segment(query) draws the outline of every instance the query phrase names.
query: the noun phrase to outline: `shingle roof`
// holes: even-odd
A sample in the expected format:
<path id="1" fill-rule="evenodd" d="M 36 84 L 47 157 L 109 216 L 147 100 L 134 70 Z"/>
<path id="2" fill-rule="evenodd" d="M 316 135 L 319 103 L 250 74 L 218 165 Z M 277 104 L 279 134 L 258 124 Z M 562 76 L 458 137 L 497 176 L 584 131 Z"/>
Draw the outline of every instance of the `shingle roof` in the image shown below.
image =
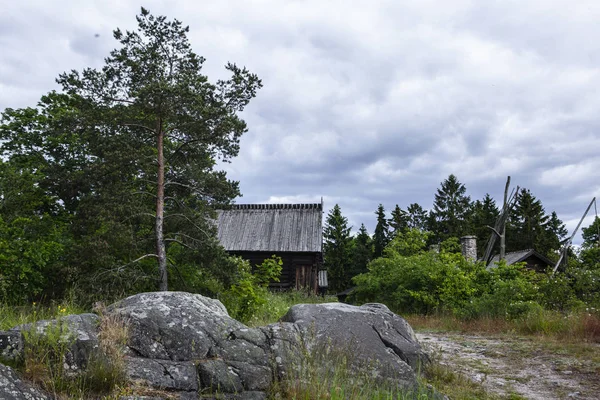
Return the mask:
<path id="1" fill-rule="evenodd" d="M 505 254 L 505 260 L 507 265 L 511 265 L 523 261 L 530 256 L 533 255 L 544 262 L 549 265 L 553 265 L 553 262 L 546 257 L 532 249 L 523 250 L 511 252 Z M 490 265 L 499 262 L 499 255 L 495 255 L 491 260 Z"/>
<path id="2" fill-rule="evenodd" d="M 322 204 L 239 204 L 228 210 L 217 210 L 217 217 L 218 238 L 221 244 L 229 251 L 310 252 L 322 252 Z"/>

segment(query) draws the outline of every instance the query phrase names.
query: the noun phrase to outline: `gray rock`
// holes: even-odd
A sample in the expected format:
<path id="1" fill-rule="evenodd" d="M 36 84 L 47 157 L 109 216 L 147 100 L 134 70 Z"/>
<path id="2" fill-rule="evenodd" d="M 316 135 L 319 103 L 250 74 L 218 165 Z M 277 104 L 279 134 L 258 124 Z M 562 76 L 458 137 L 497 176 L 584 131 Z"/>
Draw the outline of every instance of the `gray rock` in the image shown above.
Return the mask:
<path id="1" fill-rule="evenodd" d="M 22 355 L 23 349 L 23 337 L 21 331 L 0 331 L 0 359 L 8 360 L 13 361 L 17 359 Z"/>
<path id="2" fill-rule="evenodd" d="M 138 294 L 127 298 L 109 307 L 107 312 L 118 315 L 129 322 L 130 334 L 128 345 L 135 355 L 144 357 L 177 361 L 201 360 L 206 358 L 210 349 L 219 342 L 225 340 L 232 331 L 247 328 L 246 326 L 230 317 L 221 302 L 200 295 L 181 292 L 154 292 Z"/>
<path id="3" fill-rule="evenodd" d="M 275 366 L 275 373 L 278 379 L 283 379 L 290 375 L 291 369 L 298 368 L 302 361 L 304 354 L 304 348 L 302 335 L 298 325 L 286 322 L 281 322 L 272 324 L 260 328 L 268 338 L 269 348 L 270 365 Z"/>
<path id="4" fill-rule="evenodd" d="M 10 367 L 0 364 L 0 399 L 5 400 L 49 400 L 53 398 L 50 395 L 46 394 L 32 385 L 22 380 Z"/>
<path id="5" fill-rule="evenodd" d="M 176 362 L 165 360 L 159 360 L 144 358 L 127 357 L 125 361 L 127 374 L 130 380 L 135 381 L 140 381 L 148 386 L 158 389 L 162 389 L 180 391 L 192 391 L 196 392 L 199 388 L 195 366 L 193 362 Z"/>
<path id="6" fill-rule="evenodd" d="M 412 387 L 417 384 L 415 372 L 421 363 L 426 363 L 428 358 L 421 348 L 411 327 L 404 319 L 393 313 L 383 304 L 368 304 L 358 307 L 340 303 L 329 303 L 325 304 L 304 304 L 293 306 L 281 320 L 296 324 L 301 332 L 308 354 L 331 354 L 335 357 L 337 353 L 348 359 L 352 371 L 369 370 L 375 380 L 405 387 Z"/>
<path id="7" fill-rule="evenodd" d="M 23 333 L 25 341 L 28 333 L 43 335 L 48 335 L 50 330 L 56 329 L 62 341 L 69 344 L 69 349 L 65 357 L 65 364 L 72 372 L 76 373 L 84 369 L 90 356 L 98 346 L 98 332 L 99 318 L 96 314 L 86 313 L 87 314 L 70 315 L 54 320 L 41 320 L 34 323 L 25 324 L 15 327 L 10 330 L 14 332 Z"/>
<path id="8" fill-rule="evenodd" d="M 211 393 L 219 392 L 228 393 L 238 393 L 243 391 L 244 389 L 240 376 L 236 373 L 232 367 L 227 365 L 223 360 L 207 360 L 198 363 L 197 367 L 198 371 L 198 375 L 200 379 L 201 389 L 206 392 Z"/>
<path id="9" fill-rule="evenodd" d="M 272 382 L 273 373 L 271 368 L 251 363 L 228 361 L 227 363 L 240 378 L 244 389 L 248 391 L 263 391 L 268 390 Z"/>

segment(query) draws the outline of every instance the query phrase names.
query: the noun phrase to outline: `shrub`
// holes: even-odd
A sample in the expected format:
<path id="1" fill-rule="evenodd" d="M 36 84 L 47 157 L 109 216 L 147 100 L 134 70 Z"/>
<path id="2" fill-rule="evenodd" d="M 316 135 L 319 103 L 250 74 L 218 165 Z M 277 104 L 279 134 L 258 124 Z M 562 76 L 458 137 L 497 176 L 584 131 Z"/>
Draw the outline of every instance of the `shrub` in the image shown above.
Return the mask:
<path id="1" fill-rule="evenodd" d="M 265 304 L 267 300 L 268 292 L 267 288 L 270 281 L 278 282 L 282 267 L 282 259 L 274 255 L 270 258 L 264 260 L 262 264 L 256 266 L 254 274 L 249 262 L 238 257 L 234 259 L 238 265 L 238 279 L 225 294 L 221 297 L 225 304 L 230 314 L 235 318 L 243 322 L 248 322 L 261 306 Z"/>
<path id="2" fill-rule="evenodd" d="M 369 272 L 355 277 L 353 281 L 357 285 L 352 297 L 352 301 L 363 302 L 376 301 L 384 303 L 396 311 L 411 313 L 430 313 L 438 311 L 459 312 L 478 291 L 476 276 L 482 273 L 483 267 L 478 264 L 469 263 L 457 254 L 425 252 L 419 254 L 410 256 L 388 253 L 387 257 L 378 258 L 369 264 Z"/>

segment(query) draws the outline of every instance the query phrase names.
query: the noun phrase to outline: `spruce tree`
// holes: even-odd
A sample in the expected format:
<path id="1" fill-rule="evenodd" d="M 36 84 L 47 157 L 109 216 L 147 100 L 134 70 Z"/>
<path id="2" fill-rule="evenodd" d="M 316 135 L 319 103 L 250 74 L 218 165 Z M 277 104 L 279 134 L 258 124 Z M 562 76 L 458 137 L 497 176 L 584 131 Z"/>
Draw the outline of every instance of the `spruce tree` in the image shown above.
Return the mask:
<path id="1" fill-rule="evenodd" d="M 361 224 L 358 234 L 355 236 L 352 251 L 352 267 L 350 276 L 351 278 L 357 275 L 368 271 L 367 266 L 373 257 L 373 246 L 371 237 L 370 237 L 364 224 Z"/>
<path id="2" fill-rule="evenodd" d="M 522 189 L 519 193 L 516 204 L 511 214 L 507 228 L 507 250 L 512 251 L 528 249 L 533 249 L 544 255 L 554 258 L 554 250 L 560 249 L 560 235 L 565 234 L 565 230 L 564 225 L 557 216 L 547 215 L 541 201 L 534 196 L 529 189 Z"/>
<path id="3" fill-rule="evenodd" d="M 442 241 L 451 237 L 460 237 L 468 233 L 471 204 L 470 197 L 466 195 L 466 188 L 464 184 L 460 183 L 456 176 L 452 174 L 442 182 L 440 187 L 435 195 L 433 210 L 430 214 L 430 227 L 434 234 L 435 239 Z"/>
<path id="4" fill-rule="evenodd" d="M 408 213 L 397 205 L 394 208 L 391 213 L 391 217 L 389 220 L 389 226 L 391 230 L 390 235 L 391 238 L 395 237 L 395 236 L 404 232 L 408 229 L 408 221 L 409 217 Z"/>
<path id="5" fill-rule="evenodd" d="M 383 205 L 379 204 L 378 208 L 375 214 L 377 215 L 377 223 L 374 234 L 373 238 L 374 248 L 374 252 L 373 257 L 377 258 L 382 256 L 384 248 L 386 247 L 390 240 L 389 229 L 388 222 L 385 215 L 385 210 Z"/>
<path id="6" fill-rule="evenodd" d="M 428 230 L 427 225 L 427 211 L 421 206 L 417 203 L 411 203 L 407 208 L 407 212 L 408 216 L 407 220 L 408 228 L 411 229 L 417 229 L 421 231 L 425 231 Z"/>
<path id="7" fill-rule="evenodd" d="M 475 201 L 473 205 L 473 211 L 471 224 L 473 233 L 477 236 L 478 250 L 478 255 L 482 256 L 485 249 L 485 245 L 490 237 L 490 236 L 495 234 L 487 227 L 494 227 L 500 213 L 496 203 L 490 195 L 486 193 L 483 199 Z M 495 247 L 499 247 L 499 242 L 497 242 Z"/>
<path id="8" fill-rule="evenodd" d="M 347 218 L 342 215 L 340 207 L 337 203 L 327 216 L 323 235 L 324 237 L 324 265 L 328 273 L 329 286 L 330 290 L 337 292 L 349 288 L 350 282 L 351 256 L 352 240 L 350 233 L 351 229 L 348 225 Z"/>

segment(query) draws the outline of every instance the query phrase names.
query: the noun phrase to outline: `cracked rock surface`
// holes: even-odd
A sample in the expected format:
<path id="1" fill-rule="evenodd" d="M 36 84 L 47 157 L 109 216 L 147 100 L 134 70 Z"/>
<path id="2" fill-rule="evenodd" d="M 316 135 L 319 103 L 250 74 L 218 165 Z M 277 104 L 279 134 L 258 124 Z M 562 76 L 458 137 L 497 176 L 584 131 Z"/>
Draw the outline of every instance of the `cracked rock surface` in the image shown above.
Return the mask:
<path id="1" fill-rule="evenodd" d="M 382 381 L 393 381 L 402 386 L 410 387 L 416 385 L 416 371 L 421 363 L 428 363 L 428 357 L 419 344 L 413 330 L 405 320 L 392 312 L 383 304 L 366 304 L 359 307 L 340 303 L 326 303 L 324 304 L 302 304 L 293 306 L 282 319 L 297 326 L 309 350 L 315 352 L 323 351 L 328 346 L 351 358 L 349 366 L 359 369 L 369 368 L 374 377 Z"/>
<path id="2" fill-rule="evenodd" d="M 49 400 L 53 398 L 44 393 L 30 384 L 24 381 L 9 367 L 0 364 L 0 399 L 7 400 Z"/>
<path id="3" fill-rule="evenodd" d="M 200 295 L 181 292 L 154 292 L 134 295 L 107 307 L 108 315 L 118 317 L 128 325 L 129 331 L 125 361 L 129 380 L 149 389 L 169 393 L 177 398 L 186 399 L 210 398 L 211 393 L 219 393 L 219 398 L 238 399 L 266 399 L 266 392 L 275 380 L 286 378 L 301 358 L 308 354 L 325 354 L 340 352 L 349 355 L 349 370 L 367 372 L 382 383 L 411 388 L 416 384 L 416 368 L 427 359 L 408 323 L 381 304 L 369 304 L 359 307 L 338 303 L 296 305 L 291 308 L 281 322 L 258 328 L 250 328 L 230 317 L 221 302 Z M 66 316 L 67 325 L 76 339 L 74 349 L 85 349 L 96 344 L 98 335 L 97 316 L 90 314 Z M 0 379 L 0 399 L 44 399 L 45 397 L 9 397 L 15 391 Z M 41 332 L 54 322 L 45 321 L 34 326 Z M 89 353 L 82 350 L 77 352 L 78 365 L 85 366 L 85 360 L 78 359 Z M 11 349 L 23 347 L 11 335 Z"/>

